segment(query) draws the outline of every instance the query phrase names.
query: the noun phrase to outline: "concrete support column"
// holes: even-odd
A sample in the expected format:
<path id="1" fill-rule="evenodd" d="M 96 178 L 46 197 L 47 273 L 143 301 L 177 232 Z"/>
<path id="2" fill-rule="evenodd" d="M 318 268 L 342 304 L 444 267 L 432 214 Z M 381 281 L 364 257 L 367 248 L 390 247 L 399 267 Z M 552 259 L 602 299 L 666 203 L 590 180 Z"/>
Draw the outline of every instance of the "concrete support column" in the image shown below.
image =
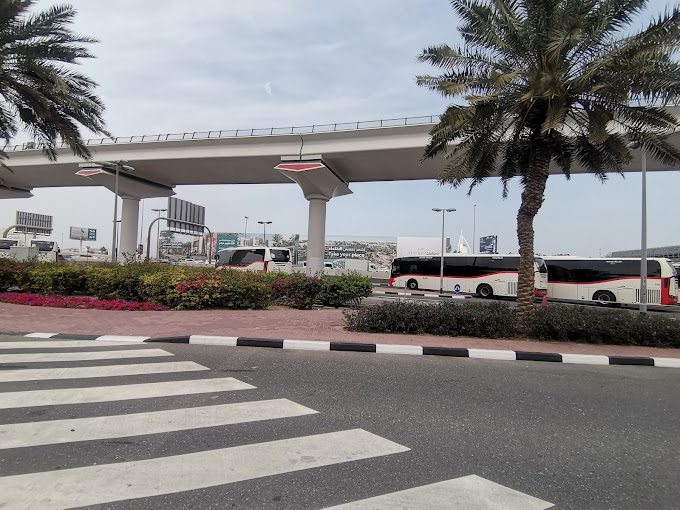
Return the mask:
<path id="1" fill-rule="evenodd" d="M 125 261 L 123 254 L 128 254 L 128 256 L 135 253 L 137 249 L 139 215 L 139 208 L 140 200 L 131 198 L 123 198 L 119 239 L 118 259 L 121 263 Z"/>
<path id="2" fill-rule="evenodd" d="M 325 228 L 326 220 L 326 204 L 329 199 L 319 196 L 308 196 L 309 204 L 308 237 L 307 250 L 307 263 L 306 270 L 307 274 L 313 276 L 324 271 Z"/>

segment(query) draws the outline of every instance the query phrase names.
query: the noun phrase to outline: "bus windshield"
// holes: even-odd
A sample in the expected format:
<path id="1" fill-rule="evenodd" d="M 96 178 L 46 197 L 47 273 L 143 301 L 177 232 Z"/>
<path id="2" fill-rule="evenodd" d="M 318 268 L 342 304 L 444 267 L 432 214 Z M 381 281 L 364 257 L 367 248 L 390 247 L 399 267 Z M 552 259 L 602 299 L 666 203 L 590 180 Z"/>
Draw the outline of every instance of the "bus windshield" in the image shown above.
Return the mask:
<path id="1" fill-rule="evenodd" d="M 544 260 L 540 257 L 536 257 L 535 259 L 535 263 L 539 273 L 548 273 L 548 269 L 546 264 Z"/>

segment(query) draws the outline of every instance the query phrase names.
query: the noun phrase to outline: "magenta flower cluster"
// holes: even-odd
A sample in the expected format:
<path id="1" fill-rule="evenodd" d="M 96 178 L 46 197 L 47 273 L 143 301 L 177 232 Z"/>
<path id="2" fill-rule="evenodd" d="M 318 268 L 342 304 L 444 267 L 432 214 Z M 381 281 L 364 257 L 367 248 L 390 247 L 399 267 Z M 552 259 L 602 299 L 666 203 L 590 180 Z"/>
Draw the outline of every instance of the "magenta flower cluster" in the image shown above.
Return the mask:
<path id="1" fill-rule="evenodd" d="M 5 292 L 0 294 L 0 302 L 33 306 L 38 306 L 63 308 L 110 310 L 141 311 L 164 311 L 170 309 L 165 306 L 161 306 L 154 303 L 146 302 L 134 302 L 122 300 L 103 300 L 86 297 L 64 296 L 58 294 L 46 296 L 38 294 Z"/>
<path id="2" fill-rule="evenodd" d="M 184 293 L 200 289 L 208 284 L 218 284 L 220 280 L 218 275 L 207 273 L 206 273 L 193 276 L 179 282 L 175 285 L 175 289 L 180 293 Z"/>

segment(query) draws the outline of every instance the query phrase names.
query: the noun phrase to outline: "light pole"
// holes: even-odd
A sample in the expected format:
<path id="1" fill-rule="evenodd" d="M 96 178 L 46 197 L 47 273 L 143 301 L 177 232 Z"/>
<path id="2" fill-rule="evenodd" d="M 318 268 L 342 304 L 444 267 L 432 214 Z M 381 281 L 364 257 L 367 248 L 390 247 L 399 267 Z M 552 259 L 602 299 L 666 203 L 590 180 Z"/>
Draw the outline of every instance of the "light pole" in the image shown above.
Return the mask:
<path id="1" fill-rule="evenodd" d="M 249 217 L 247 216 L 245 216 L 245 220 L 244 237 L 244 246 L 247 246 L 247 226 Z"/>
<path id="2" fill-rule="evenodd" d="M 453 212 L 457 210 L 454 208 L 433 208 L 432 211 L 442 213 L 442 241 L 441 248 L 440 271 L 440 294 L 443 293 L 443 286 L 444 264 L 445 240 L 445 212 Z"/>
<path id="3" fill-rule="evenodd" d="M 478 204 L 474 204 L 473 209 L 473 243 L 472 250 L 473 254 L 475 253 L 476 237 L 476 205 Z"/>
<path id="4" fill-rule="evenodd" d="M 642 315 L 647 313 L 647 226 L 647 212 L 646 199 L 647 195 L 646 186 L 646 170 L 647 164 L 645 151 L 642 147 L 641 177 L 642 183 L 642 203 L 641 207 L 642 211 L 641 240 L 641 273 L 640 304 L 639 311 Z"/>
<path id="5" fill-rule="evenodd" d="M 273 222 L 271 221 L 258 221 L 258 223 L 263 225 L 263 238 L 264 246 L 267 246 L 266 237 L 266 225 L 270 224 Z"/>
<path id="6" fill-rule="evenodd" d="M 160 260 L 160 220 L 157 225 L 157 259 Z M 153 208 L 152 211 L 157 212 L 158 212 L 158 218 L 162 217 L 161 216 L 161 212 L 165 212 L 168 210 L 164 208 Z"/>

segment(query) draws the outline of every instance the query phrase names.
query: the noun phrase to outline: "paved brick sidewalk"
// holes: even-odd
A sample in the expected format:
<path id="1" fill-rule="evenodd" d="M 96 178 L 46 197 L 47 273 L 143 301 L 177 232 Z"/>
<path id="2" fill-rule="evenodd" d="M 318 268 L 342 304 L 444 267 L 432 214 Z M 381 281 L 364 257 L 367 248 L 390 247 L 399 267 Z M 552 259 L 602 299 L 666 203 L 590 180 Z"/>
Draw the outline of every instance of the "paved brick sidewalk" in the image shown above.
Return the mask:
<path id="1" fill-rule="evenodd" d="M 498 340 L 462 337 L 445 337 L 426 335 L 411 335 L 356 333 L 343 330 L 343 319 L 341 310 L 330 309 L 303 311 L 281 307 L 262 311 L 209 310 L 203 311 L 133 312 L 47 308 L 0 303 L 0 332 L 42 332 L 53 333 L 135 335 L 157 337 L 192 335 L 214 335 L 261 338 L 315 340 L 342 342 L 371 343 L 516 350 L 539 352 L 594 354 L 617 356 L 680 357 L 680 349 L 666 349 L 626 346 L 609 346 L 553 342 L 540 342 L 517 339 L 507 340 Z"/>

